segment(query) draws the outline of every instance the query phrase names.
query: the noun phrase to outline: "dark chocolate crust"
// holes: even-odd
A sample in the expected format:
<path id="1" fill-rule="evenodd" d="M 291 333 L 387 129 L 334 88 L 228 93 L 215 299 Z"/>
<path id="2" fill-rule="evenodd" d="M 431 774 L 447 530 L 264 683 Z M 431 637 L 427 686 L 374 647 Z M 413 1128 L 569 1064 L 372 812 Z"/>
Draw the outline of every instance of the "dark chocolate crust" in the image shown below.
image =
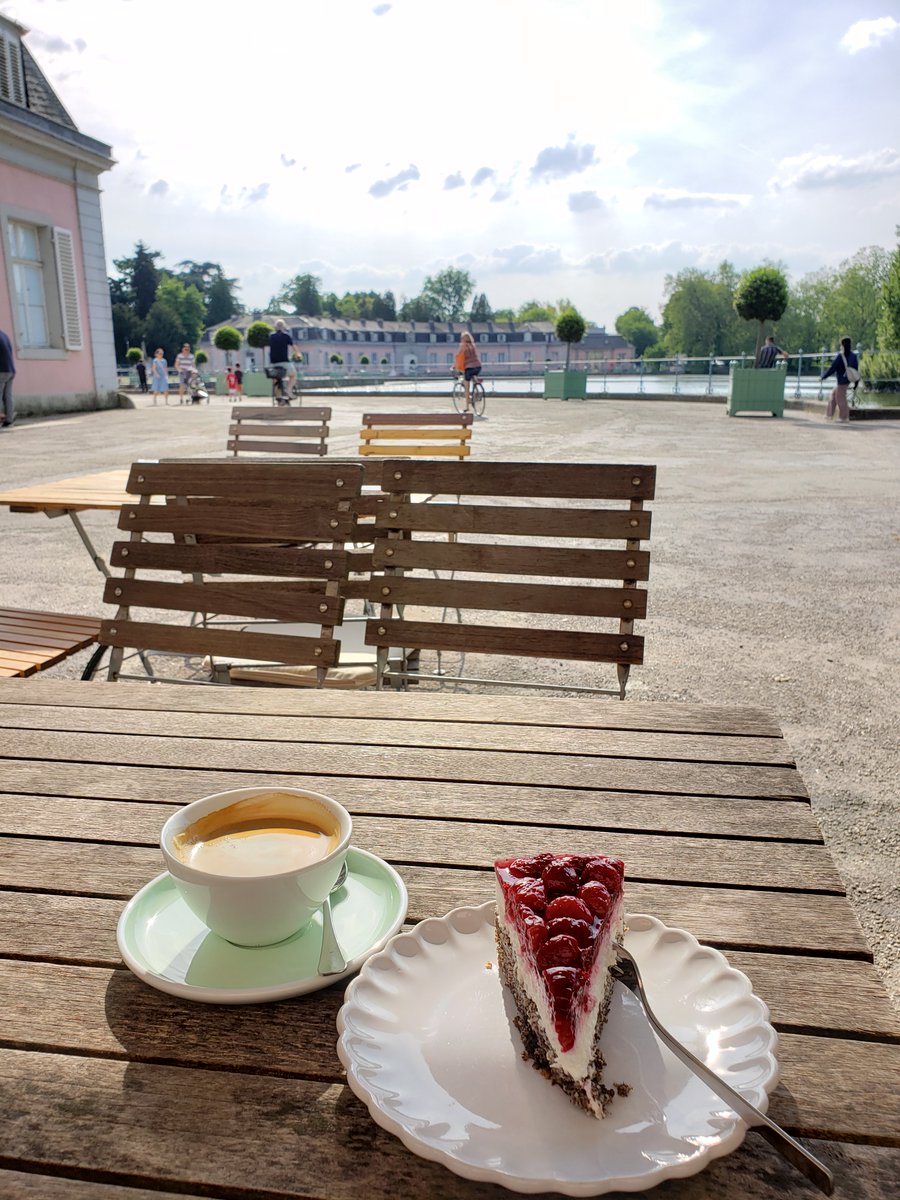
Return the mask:
<path id="1" fill-rule="evenodd" d="M 516 967 L 516 957 L 508 935 L 498 922 L 494 925 L 498 952 L 498 964 L 502 982 L 512 994 L 518 1013 L 515 1022 L 521 1036 L 524 1050 L 523 1057 L 531 1060 L 533 1067 L 566 1093 L 572 1102 L 594 1116 L 599 1116 L 590 1105 L 588 1089 L 604 1115 L 616 1092 L 602 1084 L 602 1074 L 606 1064 L 599 1047 L 600 1037 L 607 1017 L 613 982 L 611 975 L 607 980 L 594 1038 L 592 1062 L 588 1076 L 583 1080 L 575 1080 L 566 1072 L 553 1064 L 555 1055 L 544 1033 L 538 1010 L 521 985 Z"/>

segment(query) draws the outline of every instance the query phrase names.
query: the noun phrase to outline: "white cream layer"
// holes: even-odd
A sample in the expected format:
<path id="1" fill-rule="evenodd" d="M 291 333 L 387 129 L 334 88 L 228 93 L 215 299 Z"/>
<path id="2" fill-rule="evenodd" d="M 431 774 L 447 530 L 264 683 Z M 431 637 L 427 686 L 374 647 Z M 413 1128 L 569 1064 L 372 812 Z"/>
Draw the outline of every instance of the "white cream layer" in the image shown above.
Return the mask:
<path id="1" fill-rule="evenodd" d="M 548 1002 L 545 987 L 531 960 L 524 956 L 515 923 L 507 920 L 503 890 L 495 878 L 497 911 L 500 924 L 507 934 L 516 953 L 516 963 L 523 988 L 538 1010 L 544 1027 L 544 1032 L 556 1057 L 556 1064 L 574 1079 L 580 1081 L 586 1079 L 592 1065 L 594 1055 L 593 1046 L 599 1009 L 604 996 L 608 973 L 615 960 L 614 942 L 622 940 L 624 929 L 624 917 L 622 897 L 614 904 L 607 919 L 602 943 L 596 957 L 590 982 L 590 1003 L 587 1009 L 582 1009 L 582 1018 L 575 1032 L 575 1041 L 571 1050 L 563 1051 L 558 1040 L 553 1013 Z"/>

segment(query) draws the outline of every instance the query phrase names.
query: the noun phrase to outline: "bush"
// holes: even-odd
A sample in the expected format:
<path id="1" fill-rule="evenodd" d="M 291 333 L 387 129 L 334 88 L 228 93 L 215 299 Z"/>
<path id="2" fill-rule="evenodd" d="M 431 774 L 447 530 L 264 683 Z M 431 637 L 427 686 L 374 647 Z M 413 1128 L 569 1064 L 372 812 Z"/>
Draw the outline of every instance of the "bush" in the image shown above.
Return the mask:
<path id="1" fill-rule="evenodd" d="M 867 352 L 862 355 L 860 361 L 860 374 L 865 385 L 866 391 L 884 393 L 900 393 L 900 351 L 881 351 L 879 352 Z"/>
<path id="2" fill-rule="evenodd" d="M 131 364 L 136 364 L 144 358 L 143 351 L 138 347 L 130 347 L 126 353 L 126 361 Z"/>
<path id="3" fill-rule="evenodd" d="M 343 357 L 339 354 L 336 353 L 331 355 L 329 360 L 331 364 L 337 365 L 341 365 L 343 362 Z"/>
<path id="4" fill-rule="evenodd" d="M 269 338 L 273 331 L 273 327 L 263 321 L 255 321 L 248 326 L 246 337 L 248 345 L 256 349 L 267 349 L 269 342 Z"/>
<path id="5" fill-rule="evenodd" d="M 764 337 L 765 321 L 778 321 L 787 309 L 789 296 L 787 280 L 782 272 L 773 267 L 760 267 L 745 273 L 741 278 L 734 292 L 733 306 L 738 315 L 745 320 L 755 320 L 759 322 L 756 345 L 755 362 L 758 363 Z"/>
<path id="6" fill-rule="evenodd" d="M 242 342 L 242 337 L 240 333 L 236 328 L 228 326 L 224 326 L 215 332 L 213 343 L 216 348 L 226 352 L 233 352 L 239 350 Z"/>
<path id="7" fill-rule="evenodd" d="M 196 364 L 200 366 L 208 362 L 208 355 L 202 349 L 197 351 L 195 358 Z"/>
<path id="8" fill-rule="evenodd" d="M 559 340 L 567 344 L 565 368 L 568 369 L 570 356 L 571 344 L 580 342 L 584 336 L 586 329 L 586 322 L 573 308 L 563 312 L 556 323 L 555 330 L 556 335 Z"/>

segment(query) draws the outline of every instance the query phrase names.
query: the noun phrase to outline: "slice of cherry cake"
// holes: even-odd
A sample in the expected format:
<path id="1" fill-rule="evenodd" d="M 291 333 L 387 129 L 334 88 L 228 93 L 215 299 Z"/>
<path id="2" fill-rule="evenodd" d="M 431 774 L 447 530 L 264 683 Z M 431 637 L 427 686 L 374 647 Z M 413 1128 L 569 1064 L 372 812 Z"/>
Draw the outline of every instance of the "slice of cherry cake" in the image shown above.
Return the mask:
<path id="1" fill-rule="evenodd" d="M 567 1093 L 573 1102 L 600 1118 L 616 1090 L 604 1084 L 602 1075 L 605 1064 L 600 1048 L 600 1035 L 606 1020 L 613 982 L 609 969 L 615 960 L 614 942 L 621 941 L 624 932 L 623 889 L 624 864 L 620 860 L 603 856 L 557 855 L 546 853 L 524 858 L 497 860 L 494 865 L 497 892 L 496 931 L 500 977 L 515 1001 L 517 1012 L 515 1022 L 532 1065 Z"/>

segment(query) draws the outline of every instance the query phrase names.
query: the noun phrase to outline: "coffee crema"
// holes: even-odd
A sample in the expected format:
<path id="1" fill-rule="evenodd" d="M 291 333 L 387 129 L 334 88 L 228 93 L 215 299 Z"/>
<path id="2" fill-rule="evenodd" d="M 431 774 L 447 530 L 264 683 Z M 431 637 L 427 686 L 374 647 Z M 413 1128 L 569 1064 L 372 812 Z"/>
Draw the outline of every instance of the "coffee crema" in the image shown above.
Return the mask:
<path id="1" fill-rule="evenodd" d="M 172 838 L 174 856 L 190 867 L 213 874 L 244 877 L 274 875 L 308 866 L 325 858 L 339 846 L 341 836 L 338 823 L 310 799 L 292 793 L 268 792 L 248 797 L 201 817 Z"/>

